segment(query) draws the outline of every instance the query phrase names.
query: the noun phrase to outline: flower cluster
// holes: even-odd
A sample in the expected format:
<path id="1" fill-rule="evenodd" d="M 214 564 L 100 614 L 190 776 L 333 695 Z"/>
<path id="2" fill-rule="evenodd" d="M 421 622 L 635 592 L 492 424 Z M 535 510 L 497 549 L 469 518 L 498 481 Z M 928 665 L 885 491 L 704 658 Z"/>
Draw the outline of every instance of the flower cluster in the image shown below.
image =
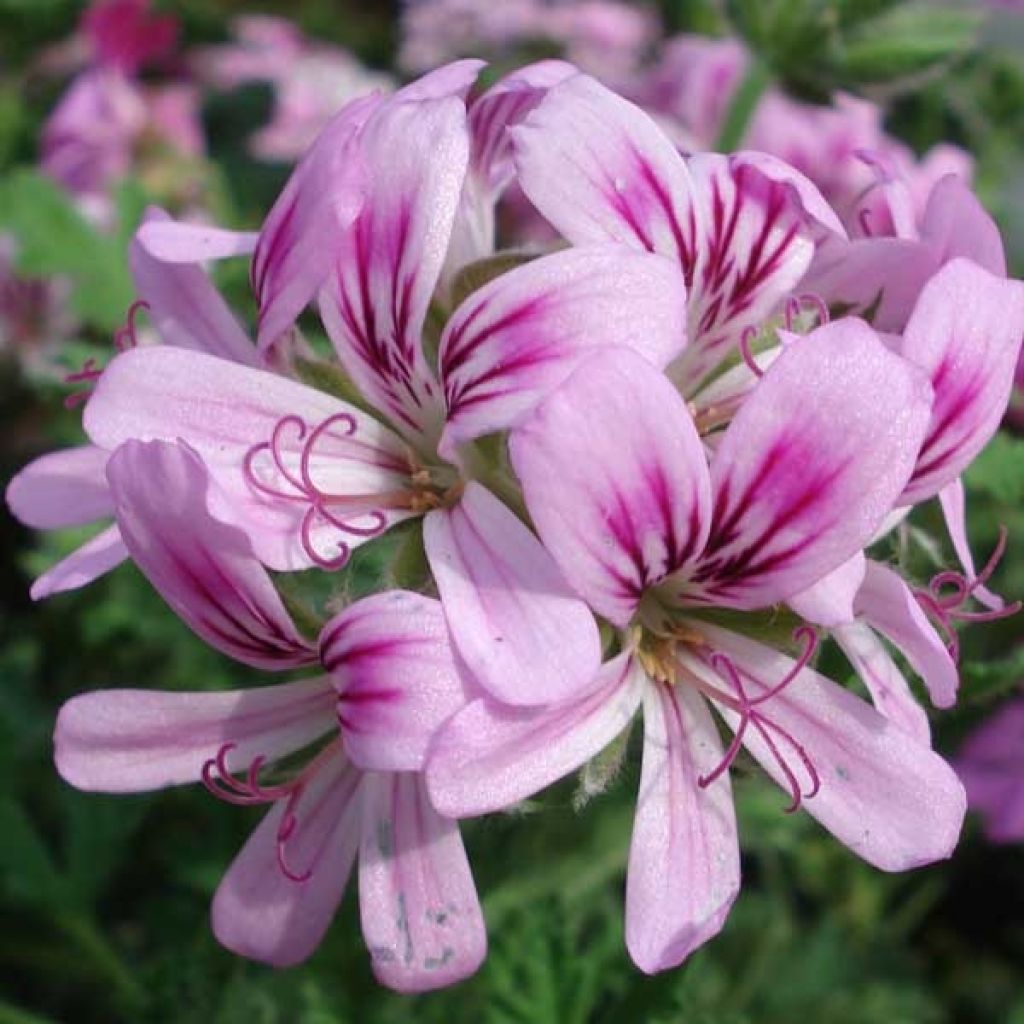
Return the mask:
<path id="1" fill-rule="evenodd" d="M 938 708 L 953 704 L 958 686 L 956 625 L 1016 611 L 986 587 L 999 552 L 979 574 L 967 546 L 960 475 L 993 434 L 1006 407 L 1024 331 L 1024 284 L 1006 279 L 998 234 L 962 181 L 944 177 L 918 217 L 895 182 L 879 196 L 897 233 L 851 238 L 836 212 L 802 172 L 762 152 L 684 154 L 645 112 L 565 62 L 540 62 L 475 91 L 480 61 L 461 60 L 386 96 L 372 93 L 345 106 L 318 136 L 256 235 L 187 225 L 151 209 L 131 246 L 136 290 L 160 343 L 138 345 L 130 328 L 111 362 L 85 382 L 85 446 L 41 457 L 10 482 L 7 502 L 22 521 L 43 529 L 105 521 L 103 532 L 35 582 L 36 597 L 84 585 L 128 557 L 205 642 L 253 669 L 299 676 L 235 693 L 102 692 L 75 697 L 61 710 L 55 736 L 58 771 L 79 788 L 122 793 L 198 781 L 225 802 L 271 808 L 218 887 L 212 926 L 226 947 L 277 966 L 309 956 L 329 924 L 357 857 L 362 928 L 378 979 L 404 992 L 438 987 L 473 973 L 486 953 L 485 927 L 457 820 L 510 807 L 624 743 L 642 716 L 643 758 L 626 887 L 626 944 L 641 970 L 673 968 L 720 929 L 739 890 L 741 866 L 729 771 L 744 747 L 784 793 L 786 811 L 805 810 L 869 864 L 894 872 L 949 856 L 965 815 L 964 787 L 931 745 L 927 718 L 892 652 L 913 669 Z M 336 606 L 330 620 L 308 624 L 278 592 L 272 572 L 343 573 L 356 547 L 396 541 L 413 567 L 398 588 Z M 913 507 L 938 497 L 962 566 L 921 584 L 889 556 Z M 513 181 L 562 241 L 549 253 L 495 252 L 495 207 Z M 248 254 L 259 317 L 255 345 L 198 264 Z M 867 700 L 815 670 L 818 647 L 834 640 L 871 698 Z M 330 342 L 329 357 L 301 335 L 296 320 L 313 304 Z"/>

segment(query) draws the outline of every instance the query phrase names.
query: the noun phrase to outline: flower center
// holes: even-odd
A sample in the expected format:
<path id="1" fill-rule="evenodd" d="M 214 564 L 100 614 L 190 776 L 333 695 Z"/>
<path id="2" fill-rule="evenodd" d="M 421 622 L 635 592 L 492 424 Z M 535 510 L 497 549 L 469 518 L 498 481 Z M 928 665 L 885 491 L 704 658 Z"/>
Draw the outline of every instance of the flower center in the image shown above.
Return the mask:
<path id="1" fill-rule="evenodd" d="M 795 630 L 793 638 L 804 646 L 800 655 L 780 681 L 767 683 L 740 666 L 727 654 L 713 649 L 707 639 L 694 628 L 682 624 L 667 632 L 657 633 L 639 629 L 633 634 L 637 660 L 653 680 L 668 685 L 688 683 L 698 689 L 705 697 L 739 716 L 732 739 L 722 759 L 712 771 L 697 778 L 700 788 L 707 788 L 731 767 L 750 728 L 758 734 L 785 779 L 792 800 L 785 813 L 796 812 L 803 800 L 815 796 L 820 788 L 820 777 L 811 758 L 802 744 L 778 721 L 770 715 L 767 705 L 797 678 L 810 662 L 818 647 L 818 635 L 810 626 L 802 625 Z M 717 682 L 710 682 L 705 674 L 689 668 L 686 662 L 694 657 L 718 676 Z M 760 690 L 755 696 L 748 692 L 751 683 Z"/>
<path id="2" fill-rule="evenodd" d="M 462 486 L 449 467 L 424 467 L 410 451 L 405 465 L 396 464 L 392 457 L 380 463 L 379 468 L 398 483 L 393 489 L 360 493 L 330 491 L 314 481 L 313 461 L 344 455 L 346 442 L 355 441 L 358 427 L 354 415 L 344 412 L 331 415 L 312 428 L 298 415 L 286 415 L 276 422 L 269 440 L 253 445 L 244 456 L 243 473 L 249 488 L 262 497 L 306 506 L 300 525 L 300 542 L 309 559 L 322 569 L 340 570 L 349 560 L 352 546 L 344 537 L 363 539 L 383 534 L 391 524 L 390 512 L 410 512 L 417 515 L 453 503 L 460 496 Z M 331 536 L 332 552 L 322 551 L 324 528 Z"/>

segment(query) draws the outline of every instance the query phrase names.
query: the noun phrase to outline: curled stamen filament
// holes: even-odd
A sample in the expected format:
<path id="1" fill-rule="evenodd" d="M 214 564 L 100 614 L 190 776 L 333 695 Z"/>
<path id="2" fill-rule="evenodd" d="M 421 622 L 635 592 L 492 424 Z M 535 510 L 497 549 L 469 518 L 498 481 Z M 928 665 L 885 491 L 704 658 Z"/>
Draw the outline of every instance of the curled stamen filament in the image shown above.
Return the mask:
<path id="1" fill-rule="evenodd" d="M 749 369 L 759 378 L 763 377 L 764 372 L 757 362 L 753 354 L 751 347 L 751 343 L 758 334 L 757 328 L 748 325 L 741 333 L 739 341 L 739 346 L 742 357 Z"/>
<path id="2" fill-rule="evenodd" d="M 794 665 L 779 682 L 756 697 L 749 697 L 743 684 L 741 674 L 732 660 L 722 652 L 714 652 L 710 658 L 711 667 L 730 684 L 734 692 L 732 696 L 709 686 L 707 694 L 737 712 L 739 719 L 732 741 L 718 765 L 709 774 L 698 776 L 698 786 L 705 789 L 729 769 L 738 754 L 749 727 L 753 727 L 761 737 L 786 780 L 792 799 L 791 804 L 785 809 L 786 813 L 794 813 L 804 800 L 815 796 L 820 788 L 820 776 L 805 749 L 789 732 L 758 709 L 792 683 L 808 664 L 817 648 L 818 638 L 815 630 L 802 625 L 794 632 L 794 639 L 803 642 L 804 648 Z M 786 743 L 799 759 L 810 781 L 810 785 L 806 793 L 775 738 Z"/>
<path id="3" fill-rule="evenodd" d="M 217 798 L 236 805 L 249 806 L 286 800 L 276 836 L 277 860 L 280 870 L 289 880 L 300 883 L 308 880 L 312 875 L 312 867 L 303 872 L 295 872 L 289 865 L 286 854 L 286 846 L 298 827 L 296 808 L 305 790 L 308 780 L 321 762 L 333 749 L 333 744 L 325 748 L 294 779 L 275 785 L 265 785 L 258 780 L 267 758 L 261 755 L 254 757 L 247 770 L 244 780 L 236 778 L 227 766 L 226 758 L 238 744 L 226 741 L 218 750 L 215 756 L 204 762 L 201 771 L 201 782 Z"/>
<path id="4" fill-rule="evenodd" d="M 817 326 L 823 326 L 829 322 L 830 316 L 827 304 L 821 296 L 813 293 L 806 293 L 799 296 L 792 296 L 787 300 L 785 310 L 785 325 L 787 331 L 793 331 L 796 318 L 807 308 L 816 315 L 818 322 Z"/>
<path id="5" fill-rule="evenodd" d="M 985 622 L 1001 619 L 1017 613 L 1023 607 L 1020 601 L 982 612 L 966 611 L 963 607 L 979 588 L 985 585 L 994 573 L 1005 552 L 1008 532 L 1005 526 L 1001 526 L 996 547 L 981 572 L 969 581 L 961 572 L 945 571 L 937 574 L 930 581 L 927 589 L 916 590 L 915 595 L 918 602 L 942 631 L 946 639 L 947 650 L 954 661 L 959 660 L 959 640 L 954 625 L 955 621 L 970 622 Z"/>
<path id="6" fill-rule="evenodd" d="M 383 507 L 406 508 L 411 506 L 414 496 L 411 492 L 402 491 L 373 495 L 352 495 L 332 494 L 321 489 L 312 478 L 311 462 L 317 446 L 329 431 L 340 432 L 341 437 L 351 437 L 357 432 L 356 420 L 350 413 L 332 414 L 311 430 L 301 417 L 293 414 L 284 416 L 275 424 L 269 441 L 259 443 L 248 450 L 243 461 L 243 474 L 250 488 L 263 495 L 278 500 L 309 504 L 300 524 L 300 543 L 312 563 L 329 570 L 339 569 L 347 563 L 351 549 L 343 540 L 338 541 L 336 555 L 326 556 L 316 550 L 314 534 L 317 527 L 326 524 L 342 533 L 361 538 L 376 536 L 387 528 L 388 520 Z M 256 459 L 264 453 L 269 454 L 274 469 L 290 490 L 285 490 L 266 481 L 256 472 Z M 297 472 L 288 466 L 284 453 L 285 434 L 294 430 L 294 442 L 301 444 Z M 370 519 L 366 525 L 359 525 L 339 513 L 343 510 L 350 515 Z"/>
<path id="7" fill-rule="evenodd" d="M 80 369 L 65 375 L 64 382 L 68 384 L 87 383 L 87 388 L 69 395 L 64 399 L 64 408 L 71 410 L 84 402 L 92 395 L 92 387 L 102 375 L 103 369 L 98 366 L 95 358 L 89 357 Z M 150 310 L 149 304 L 143 300 L 136 300 L 131 305 L 126 314 L 125 324 L 113 334 L 113 343 L 118 354 L 138 346 L 135 319 L 140 309 Z"/>

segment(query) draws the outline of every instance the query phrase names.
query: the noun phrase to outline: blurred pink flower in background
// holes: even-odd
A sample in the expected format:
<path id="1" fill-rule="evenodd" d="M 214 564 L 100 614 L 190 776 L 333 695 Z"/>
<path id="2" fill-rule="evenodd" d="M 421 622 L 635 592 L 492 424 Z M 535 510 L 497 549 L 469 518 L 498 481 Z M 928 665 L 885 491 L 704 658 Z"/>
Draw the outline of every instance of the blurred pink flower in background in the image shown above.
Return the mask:
<path id="1" fill-rule="evenodd" d="M 531 46 L 555 46 L 566 59 L 596 75 L 615 79 L 634 71 L 645 51 L 655 43 L 659 27 L 653 11 L 643 6 L 608 0 L 505 0 L 499 3 L 481 3 L 477 0 L 409 0 L 402 16 L 402 45 L 398 60 L 399 66 L 410 73 L 419 73 L 459 56 L 483 54 L 490 57 L 510 56 Z"/>
<path id="2" fill-rule="evenodd" d="M 970 735 L 964 744 L 956 761 L 956 768 L 967 790 L 969 806 L 981 815 L 988 838 L 994 842 L 1024 842 L 1024 697 L 1018 697 L 1006 703 Z"/>
<path id="3" fill-rule="evenodd" d="M 266 16 L 249 16 L 236 19 L 233 26 L 236 43 L 201 48 L 195 55 L 194 66 L 199 77 L 217 89 L 232 89 L 249 82 L 268 82 L 274 89 L 274 109 L 272 121 L 251 138 L 251 150 L 260 159 L 291 162 L 301 157 L 334 114 L 350 100 L 375 90 L 391 91 L 396 85 L 390 75 L 365 68 L 349 51 L 307 39 L 295 25 L 285 19 Z"/>
<path id="4" fill-rule="evenodd" d="M 66 72 L 82 66 L 42 129 L 40 162 L 43 171 L 76 197 L 84 214 L 97 223 L 106 224 L 112 212 L 107 189 L 139 166 L 139 162 L 154 154 L 195 161 L 206 151 L 200 119 L 198 90 L 188 81 L 179 79 L 160 84 L 144 84 L 137 77 L 143 66 L 163 63 L 172 55 L 178 39 L 179 23 L 169 15 L 149 15 L 147 0 L 100 0 L 87 8 L 72 39 L 51 51 L 42 62 L 43 70 Z"/>

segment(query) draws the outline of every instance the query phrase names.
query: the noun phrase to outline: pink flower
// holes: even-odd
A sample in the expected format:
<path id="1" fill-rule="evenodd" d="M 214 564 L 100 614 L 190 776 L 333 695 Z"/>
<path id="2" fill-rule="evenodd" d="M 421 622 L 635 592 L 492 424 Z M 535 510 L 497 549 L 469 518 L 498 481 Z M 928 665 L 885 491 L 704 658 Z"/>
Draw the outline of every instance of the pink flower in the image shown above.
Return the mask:
<path id="1" fill-rule="evenodd" d="M 271 804 L 271 810 L 233 863 L 214 896 L 212 923 L 219 941 L 237 953 L 283 967 L 311 955 L 333 917 L 358 852 L 362 927 L 377 978 L 399 991 L 420 991 L 452 983 L 475 971 L 485 955 L 486 939 L 479 903 L 456 823 L 437 814 L 427 800 L 420 773 L 427 741 L 441 722 L 466 702 L 437 601 L 402 591 L 384 592 L 352 605 L 330 620 L 315 646 L 300 635 L 243 533 L 210 515 L 213 485 L 200 459 L 184 445 L 129 442 L 110 457 L 108 475 L 120 530 L 132 557 L 177 613 L 212 646 L 248 665 L 276 671 L 322 665 L 328 674 L 268 687 L 232 692 L 159 693 L 118 689 L 75 697 L 60 712 L 55 735 L 57 767 L 65 779 L 83 790 L 132 793 L 199 780 L 229 804 Z M 276 763 L 304 750 L 307 761 L 281 781 L 264 781 Z"/>
<path id="2" fill-rule="evenodd" d="M 125 352 L 107 367 L 85 411 L 85 427 L 94 444 L 109 451 L 132 439 L 184 440 L 198 452 L 218 486 L 214 513 L 245 530 L 258 558 L 273 569 L 342 568 L 352 549 L 405 520 L 422 516 L 426 551 L 458 653 L 481 686 L 514 703 L 541 704 L 595 672 L 601 658 L 596 624 L 538 541 L 498 495 L 516 497 L 507 473 L 488 471 L 475 441 L 516 424 L 594 348 L 622 344 L 664 367 L 685 343 L 683 296 L 677 265 L 661 257 L 608 244 L 581 247 L 531 261 L 477 289 L 452 312 L 437 342 L 436 375 L 424 347 L 425 321 L 437 291 L 470 174 L 499 171 L 508 158 L 499 140 L 505 120 L 537 100 L 535 93 L 499 84 L 495 109 L 487 107 L 489 92 L 467 113 L 462 96 L 476 65 L 449 67 L 385 100 L 362 101 L 343 112 L 296 172 L 262 231 L 252 267 L 262 310 L 260 342 L 271 347 L 304 304 L 309 286 L 318 287 L 321 314 L 341 365 L 367 409 L 260 369 L 201 353 L 159 346 Z M 362 170 L 339 218 L 339 198 L 316 188 L 346 155 Z M 169 248 L 201 244 L 211 233 L 169 225 L 146 236 Z"/>
<path id="3" fill-rule="evenodd" d="M 585 362 L 513 432 L 509 450 L 538 534 L 572 587 L 619 630 L 619 653 L 571 696 L 540 708 L 508 708 L 482 696 L 442 727 L 427 759 L 427 784 L 440 811 L 465 816 L 491 811 L 525 798 L 594 756 L 627 726 L 641 703 L 644 715 L 644 758 L 627 880 L 626 939 L 632 958 L 646 972 L 673 967 L 719 930 L 739 889 L 739 857 L 727 768 L 743 744 L 790 797 L 790 811 L 802 806 L 856 853 L 883 870 L 900 870 L 950 855 L 965 811 L 962 787 L 945 762 L 866 704 L 808 667 L 816 645 L 813 629 L 796 630 L 802 653 L 795 659 L 745 635 L 742 615 L 716 626 L 711 610 L 757 611 L 791 597 L 862 551 L 906 485 L 928 426 L 932 394 L 922 372 L 887 350 L 864 323 L 847 319 L 793 341 L 765 373 L 715 444 L 710 464 L 688 408 L 673 385 L 634 352 L 610 351 Z M 735 735 L 724 752 L 709 712 L 709 703 Z"/>
<path id="4" fill-rule="evenodd" d="M 966 788 L 970 807 L 981 815 L 987 836 L 992 842 L 1003 843 L 1024 841 L 1024 721 L 1024 702 L 1018 697 L 1008 701 L 968 736 L 955 762 L 956 768 Z"/>
<path id="5" fill-rule="evenodd" d="M 78 31 L 88 40 L 94 64 L 118 70 L 129 76 L 135 76 L 142 67 L 170 56 L 177 47 L 180 25 L 174 16 L 167 14 L 150 14 L 148 0 L 94 0 L 82 16 Z"/>
<path id="6" fill-rule="evenodd" d="M 136 239 L 129 248 L 129 262 L 139 298 L 129 313 L 127 325 L 115 339 L 118 349 L 136 346 L 135 314 L 145 307 L 160 339 L 165 345 L 206 351 L 245 365 L 256 366 L 260 361 L 256 350 L 202 269 L 197 267 L 168 265 L 154 257 Z M 44 455 L 21 470 L 8 484 L 5 497 L 11 512 L 22 522 L 37 529 L 52 530 L 110 520 L 113 508 L 106 479 L 106 464 L 111 449 L 93 444 Z M 128 556 L 116 524 L 107 527 L 36 580 L 30 592 L 36 600 L 85 585 L 120 564 Z M 91 387 L 102 373 L 90 360 L 84 369 L 70 378 Z M 155 207 L 148 209 L 143 224 L 168 221 L 168 215 Z"/>
<path id="7" fill-rule="evenodd" d="M 338 110 L 351 100 L 374 90 L 390 91 L 395 85 L 389 76 L 365 68 L 346 50 L 310 41 L 291 23 L 284 19 L 262 16 L 248 16 L 235 20 L 234 31 L 237 43 L 203 48 L 196 54 L 196 65 L 200 74 L 219 88 L 234 88 L 247 82 L 266 81 L 275 89 L 273 120 L 251 139 L 252 152 L 260 159 L 292 161 L 302 156 Z"/>

